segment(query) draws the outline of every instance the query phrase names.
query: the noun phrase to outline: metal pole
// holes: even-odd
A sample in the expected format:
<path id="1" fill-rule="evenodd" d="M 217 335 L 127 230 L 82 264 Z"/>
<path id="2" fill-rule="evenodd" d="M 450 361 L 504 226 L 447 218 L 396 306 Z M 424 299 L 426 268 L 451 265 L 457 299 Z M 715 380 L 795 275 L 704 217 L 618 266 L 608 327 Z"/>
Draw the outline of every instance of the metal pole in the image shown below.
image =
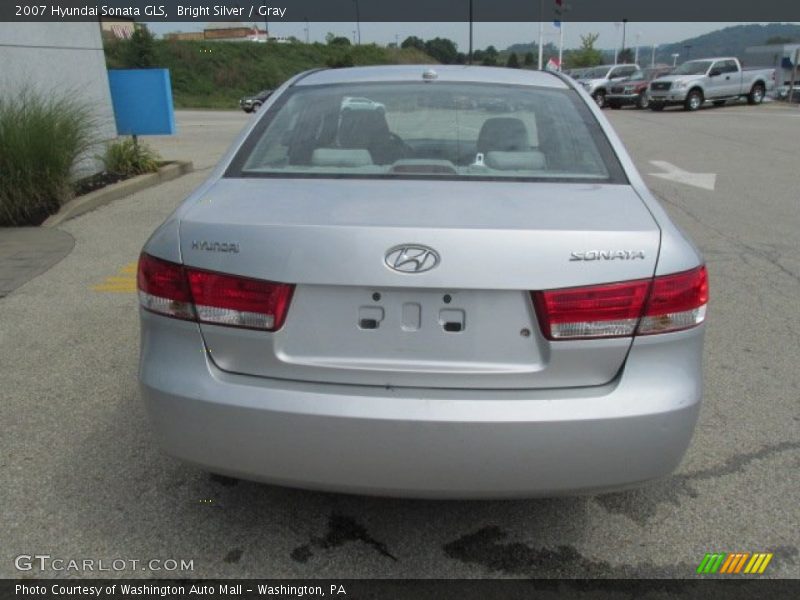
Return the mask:
<path id="1" fill-rule="evenodd" d="M 656 45 L 653 45 L 652 50 L 651 63 L 651 67 L 655 67 L 655 63 Z"/>
<path id="2" fill-rule="evenodd" d="M 306 44 L 310 43 L 309 42 L 309 22 L 307 18 L 305 18 L 305 34 Z"/>
<path id="3" fill-rule="evenodd" d="M 623 24 L 622 48 L 622 52 L 623 54 L 625 50 L 626 36 L 626 29 L 627 19 L 623 18 L 622 22 Z"/>
<path id="4" fill-rule="evenodd" d="M 360 17 L 359 4 L 358 0 L 354 0 L 356 12 L 357 35 L 357 44 L 359 45 L 361 44 L 360 23 Z"/>
<path id="5" fill-rule="evenodd" d="M 472 64 L 473 48 L 473 0 L 469 0 L 469 49 L 468 53 L 467 62 L 470 66 Z"/>
<path id="6" fill-rule="evenodd" d="M 560 21 L 559 22 L 559 65 L 558 70 L 561 71 L 563 70 L 563 47 L 564 31 L 563 33 L 564 25 L 564 20 Z"/>
<path id="7" fill-rule="evenodd" d="M 800 48 L 798 48 L 795 53 L 795 58 L 793 67 L 792 78 L 790 82 L 789 102 L 792 103 L 794 100 L 794 95 L 796 83 L 798 75 L 798 64 L 800 61 Z"/>
<path id="8" fill-rule="evenodd" d="M 543 65 L 543 6 L 544 0 L 540 0 L 540 13 L 539 32 L 538 55 L 538 70 L 542 71 Z"/>

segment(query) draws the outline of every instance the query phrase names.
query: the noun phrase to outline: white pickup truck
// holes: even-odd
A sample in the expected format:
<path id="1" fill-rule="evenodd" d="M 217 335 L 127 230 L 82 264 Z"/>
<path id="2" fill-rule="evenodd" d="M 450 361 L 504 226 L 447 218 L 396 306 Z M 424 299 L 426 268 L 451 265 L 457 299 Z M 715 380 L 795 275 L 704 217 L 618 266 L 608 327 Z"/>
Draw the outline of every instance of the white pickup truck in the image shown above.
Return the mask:
<path id="1" fill-rule="evenodd" d="M 659 77 L 650 83 L 649 93 L 651 110 L 659 111 L 670 105 L 683 105 L 685 110 L 692 111 L 699 109 L 706 101 L 711 101 L 717 106 L 724 104 L 728 100 L 746 97 L 750 104 L 760 104 L 766 93 L 775 88 L 774 69 L 743 69 L 738 59 L 731 57 L 692 60 L 685 62 L 666 76 Z"/>

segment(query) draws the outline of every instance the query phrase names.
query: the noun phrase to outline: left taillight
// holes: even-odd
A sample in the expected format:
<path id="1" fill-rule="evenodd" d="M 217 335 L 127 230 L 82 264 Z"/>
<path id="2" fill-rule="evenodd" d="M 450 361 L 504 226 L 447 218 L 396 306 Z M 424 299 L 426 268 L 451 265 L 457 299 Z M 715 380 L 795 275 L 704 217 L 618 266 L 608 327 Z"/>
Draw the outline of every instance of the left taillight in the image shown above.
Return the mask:
<path id="1" fill-rule="evenodd" d="M 284 324 L 294 289 L 293 285 L 189 268 L 182 265 L 159 259 L 143 253 L 139 259 L 138 284 L 140 303 L 147 310 L 170 317 L 227 326 L 273 331 L 280 329 Z"/>

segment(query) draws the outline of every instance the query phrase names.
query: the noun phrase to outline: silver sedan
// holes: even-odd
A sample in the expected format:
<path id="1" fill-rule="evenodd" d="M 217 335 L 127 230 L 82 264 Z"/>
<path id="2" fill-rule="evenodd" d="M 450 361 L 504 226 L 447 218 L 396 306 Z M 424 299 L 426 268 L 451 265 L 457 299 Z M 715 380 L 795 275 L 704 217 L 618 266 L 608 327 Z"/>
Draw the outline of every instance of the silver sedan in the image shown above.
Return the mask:
<path id="1" fill-rule="evenodd" d="M 672 473 L 691 440 L 702 397 L 702 353 L 708 285 L 702 258 L 647 189 L 613 130 L 585 91 L 568 78 L 550 73 L 498 68 L 408 65 L 312 71 L 295 76 L 274 93 L 209 177 L 153 234 L 140 257 L 138 277 L 141 324 L 140 386 L 157 439 L 167 453 L 212 472 L 289 486 L 381 495 L 472 498 L 556 495 L 630 486 Z M 367 99 L 384 110 L 347 110 L 347 98 Z"/>

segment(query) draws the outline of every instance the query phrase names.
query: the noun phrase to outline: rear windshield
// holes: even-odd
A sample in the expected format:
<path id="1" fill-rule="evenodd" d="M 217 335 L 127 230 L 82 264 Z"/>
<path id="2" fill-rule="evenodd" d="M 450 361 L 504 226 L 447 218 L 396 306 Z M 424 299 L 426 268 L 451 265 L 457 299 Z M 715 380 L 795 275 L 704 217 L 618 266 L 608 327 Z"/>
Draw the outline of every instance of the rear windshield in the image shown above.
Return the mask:
<path id="1" fill-rule="evenodd" d="M 227 177 L 369 177 L 429 178 L 534 179 L 621 182 L 625 176 L 598 122 L 574 91 L 532 87 L 440 82 L 415 83 L 379 83 L 293 87 L 268 110 L 241 148 L 228 171 Z"/>

